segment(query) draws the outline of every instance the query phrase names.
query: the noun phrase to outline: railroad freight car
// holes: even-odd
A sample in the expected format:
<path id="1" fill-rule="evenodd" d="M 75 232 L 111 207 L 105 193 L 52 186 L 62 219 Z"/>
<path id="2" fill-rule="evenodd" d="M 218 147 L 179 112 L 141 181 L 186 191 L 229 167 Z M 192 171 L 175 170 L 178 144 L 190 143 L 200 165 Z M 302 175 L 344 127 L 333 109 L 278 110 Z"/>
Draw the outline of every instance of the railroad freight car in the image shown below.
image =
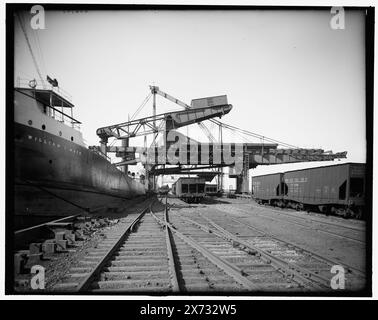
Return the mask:
<path id="1" fill-rule="evenodd" d="M 281 207 L 290 207 L 298 210 L 307 209 L 311 210 L 316 209 L 323 213 L 340 215 L 346 217 L 362 218 L 364 214 L 365 196 L 365 165 L 358 163 L 347 163 L 343 164 L 290 171 L 281 174 L 253 177 L 253 195 L 258 203 L 267 202 L 270 204 Z"/>
<path id="2" fill-rule="evenodd" d="M 218 185 L 216 184 L 206 184 L 205 187 L 205 191 L 206 195 L 211 196 L 219 196 L 220 194 L 219 190 L 218 189 Z"/>
<path id="3" fill-rule="evenodd" d="M 252 194 L 255 200 L 260 204 L 264 203 L 268 203 L 273 205 L 277 205 L 281 201 L 285 186 L 283 182 L 283 173 L 274 173 L 276 174 L 271 174 L 259 176 L 252 177 Z"/>
<path id="4" fill-rule="evenodd" d="M 205 179 L 199 178 L 179 178 L 172 186 L 172 193 L 184 201 L 190 203 L 198 203 L 204 198 L 205 194 Z"/>

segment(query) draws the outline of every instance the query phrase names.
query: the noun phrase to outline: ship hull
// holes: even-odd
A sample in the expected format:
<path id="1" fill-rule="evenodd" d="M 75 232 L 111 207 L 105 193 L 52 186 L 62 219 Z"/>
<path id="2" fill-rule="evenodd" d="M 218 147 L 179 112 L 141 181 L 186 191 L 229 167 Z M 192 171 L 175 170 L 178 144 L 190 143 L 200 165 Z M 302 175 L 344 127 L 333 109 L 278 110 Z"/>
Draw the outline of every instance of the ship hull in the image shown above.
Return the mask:
<path id="1" fill-rule="evenodd" d="M 14 197 L 15 225 L 16 229 L 51 220 L 59 217 L 86 212 L 93 212 L 105 207 L 114 208 L 125 206 L 128 200 L 145 194 L 145 190 L 143 185 L 127 176 L 113 165 L 103 156 L 85 147 L 45 131 L 15 122 L 15 182 Z"/>

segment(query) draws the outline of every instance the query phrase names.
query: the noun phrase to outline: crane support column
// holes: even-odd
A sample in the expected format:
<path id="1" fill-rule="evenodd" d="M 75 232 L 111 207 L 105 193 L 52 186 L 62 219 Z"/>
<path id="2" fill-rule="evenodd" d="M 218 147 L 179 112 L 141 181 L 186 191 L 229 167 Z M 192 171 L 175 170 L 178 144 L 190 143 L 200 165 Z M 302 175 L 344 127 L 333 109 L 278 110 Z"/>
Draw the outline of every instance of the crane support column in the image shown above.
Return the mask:
<path id="1" fill-rule="evenodd" d="M 236 192 L 239 193 L 248 193 L 249 191 L 249 154 L 245 153 L 244 152 L 243 159 L 243 168 L 241 174 L 242 175 L 237 176 L 236 179 Z"/>
<path id="2" fill-rule="evenodd" d="M 219 170 L 218 181 L 218 190 L 222 192 L 223 192 L 223 168 L 222 166 Z M 219 140 L 222 147 L 223 145 L 223 139 L 222 126 L 219 126 Z"/>
<path id="3" fill-rule="evenodd" d="M 107 141 L 101 140 L 100 143 L 100 149 L 101 153 L 103 153 L 106 157 L 107 153 Z"/>
<path id="4" fill-rule="evenodd" d="M 153 127 L 155 131 L 156 129 L 156 90 L 160 89 L 157 87 L 153 87 L 152 94 L 153 92 Z"/>
<path id="5" fill-rule="evenodd" d="M 126 149 L 129 145 L 129 138 L 125 138 L 123 139 L 122 140 L 122 147 L 126 148 L 125 149 L 126 151 Z M 126 164 L 124 165 L 123 166 L 123 171 L 127 176 L 128 172 L 128 165 Z M 129 160 L 126 156 L 125 154 L 122 158 L 122 161 L 126 161 Z"/>

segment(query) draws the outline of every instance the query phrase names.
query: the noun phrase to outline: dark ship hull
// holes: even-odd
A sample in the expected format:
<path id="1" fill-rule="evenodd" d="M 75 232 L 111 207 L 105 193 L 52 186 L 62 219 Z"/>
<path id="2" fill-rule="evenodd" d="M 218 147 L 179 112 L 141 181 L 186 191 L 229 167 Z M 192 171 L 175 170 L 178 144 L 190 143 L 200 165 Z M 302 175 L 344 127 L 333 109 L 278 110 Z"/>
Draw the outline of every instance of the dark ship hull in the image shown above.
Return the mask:
<path id="1" fill-rule="evenodd" d="M 50 132 L 56 130 L 39 129 L 32 125 L 20 123 L 22 121 L 15 121 L 15 147 L 14 162 L 15 172 L 15 200 L 14 204 L 15 212 L 15 228 L 19 229 L 56 218 L 86 212 L 93 212 L 104 207 L 113 208 L 119 208 L 127 204 L 127 200 L 145 194 L 144 185 L 124 174 L 102 154 L 95 149 L 89 149 L 81 144 Z M 15 117 L 22 109 L 15 108 Z M 52 127 L 55 123 L 50 121 L 46 126 Z M 25 97 L 19 96 L 24 101 Z M 46 116 L 44 123 L 48 121 Z M 25 100 L 30 100 L 27 96 Z M 31 116 L 36 116 L 32 112 Z M 32 124 L 37 121 L 31 121 Z"/>

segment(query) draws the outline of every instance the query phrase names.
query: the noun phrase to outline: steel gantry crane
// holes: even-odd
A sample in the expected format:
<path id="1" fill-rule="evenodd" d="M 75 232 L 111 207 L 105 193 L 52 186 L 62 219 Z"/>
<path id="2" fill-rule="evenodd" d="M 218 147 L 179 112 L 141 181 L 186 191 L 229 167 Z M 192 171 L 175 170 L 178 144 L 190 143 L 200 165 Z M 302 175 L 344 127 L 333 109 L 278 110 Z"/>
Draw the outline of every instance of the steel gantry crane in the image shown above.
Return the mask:
<path id="1" fill-rule="evenodd" d="M 177 163 L 175 167 L 166 168 L 165 165 L 171 165 L 165 156 L 162 163 L 158 162 L 153 164 L 145 163 L 146 175 L 150 172 L 154 175 L 163 174 L 167 172 L 173 173 L 188 172 L 198 169 L 207 169 L 222 168 L 229 165 L 224 162 L 215 162 L 213 157 L 217 149 L 216 140 L 209 130 L 201 121 L 209 120 L 219 126 L 219 135 L 221 142 L 220 148 L 221 152 L 221 159 L 224 159 L 223 151 L 227 148 L 235 151 L 237 143 L 230 143 L 224 144 L 222 140 L 222 127 L 244 135 L 262 139 L 263 143 L 243 143 L 243 169 L 241 173 L 235 174 L 231 172 L 230 177 L 236 178 L 241 191 L 248 191 L 248 170 L 257 166 L 309 161 L 328 161 L 342 158 L 346 158 L 346 152 L 333 153 L 318 149 L 307 149 L 301 148 L 256 134 L 218 121 L 214 117 L 221 117 L 231 111 L 232 105 L 228 104 L 226 96 L 211 97 L 192 100 L 192 106 L 162 91 L 156 86 L 149 86 L 153 97 L 153 115 L 148 117 L 138 119 L 100 128 L 96 131 L 100 139 L 102 153 L 115 152 L 117 157 L 121 157 L 122 161 L 115 165 L 123 166 L 127 170 L 127 164 L 136 164 L 135 153 L 139 153 L 137 147 L 129 147 L 129 138 L 154 134 L 156 139 L 158 133 L 164 132 L 164 146 L 168 147 L 167 132 L 192 124 L 197 123 L 209 138 L 210 143 L 199 143 L 199 150 L 208 150 L 209 162 L 205 164 L 198 162 Z M 161 96 L 185 109 L 185 110 L 156 114 L 156 95 Z M 122 140 L 122 146 L 107 146 L 109 137 Z M 158 148 L 154 146 L 152 149 L 154 153 L 159 154 Z M 279 144 L 287 148 L 278 148 Z M 192 152 L 187 149 L 187 153 Z M 157 121 L 161 124 L 156 125 Z M 196 156 L 201 158 L 200 154 Z"/>
<path id="2" fill-rule="evenodd" d="M 151 93 L 155 96 L 157 94 L 178 105 L 186 109 L 187 110 L 193 108 L 181 100 L 180 100 L 160 90 L 159 87 L 155 86 L 150 86 Z M 198 123 L 198 124 L 206 136 L 208 137 L 209 141 L 213 143 L 217 142 L 217 141 L 211 132 L 205 124 L 201 122 Z M 223 188 L 223 183 L 222 185 L 223 177 L 223 167 L 219 167 L 221 168 L 216 168 L 214 169 L 218 171 L 216 176 L 218 177 L 218 189 L 222 190 Z M 218 121 L 215 119 L 209 119 L 218 126 L 220 131 L 219 138 L 219 143 L 222 144 L 222 123 Z"/>
<path id="3" fill-rule="evenodd" d="M 233 105 L 226 104 L 193 108 L 181 101 L 161 91 L 155 86 L 149 86 L 153 95 L 154 107 L 153 115 L 151 116 L 108 126 L 97 129 L 96 133 L 100 138 L 100 151 L 106 155 L 109 152 L 115 152 L 117 157 L 121 157 L 122 161 L 116 165 L 123 166 L 127 173 L 127 164 L 135 164 L 135 155 L 136 149 L 129 146 L 129 139 L 133 137 L 144 136 L 151 134 L 155 134 L 155 140 L 159 132 L 165 132 L 164 139 L 165 146 L 167 147 L 167 134 L 170 130 L 174 130 L 198 122 L 213 143 L 215 140 L 211 133 L 201 122 L 202 121 L 216 117 L 221 117 L 231 111 Z M 156 115 L 156 94 L 157 94 L 178 105 L 185 108 L 185 110 L 165 113 Z M 122 140 L 122 146 L 107 146 L 108 138 L 114 138 Z M 146 163 L 146 173 L 155 166 L 149 167 Z M 161 124 L 156 125 L 157 121 Z"/>

